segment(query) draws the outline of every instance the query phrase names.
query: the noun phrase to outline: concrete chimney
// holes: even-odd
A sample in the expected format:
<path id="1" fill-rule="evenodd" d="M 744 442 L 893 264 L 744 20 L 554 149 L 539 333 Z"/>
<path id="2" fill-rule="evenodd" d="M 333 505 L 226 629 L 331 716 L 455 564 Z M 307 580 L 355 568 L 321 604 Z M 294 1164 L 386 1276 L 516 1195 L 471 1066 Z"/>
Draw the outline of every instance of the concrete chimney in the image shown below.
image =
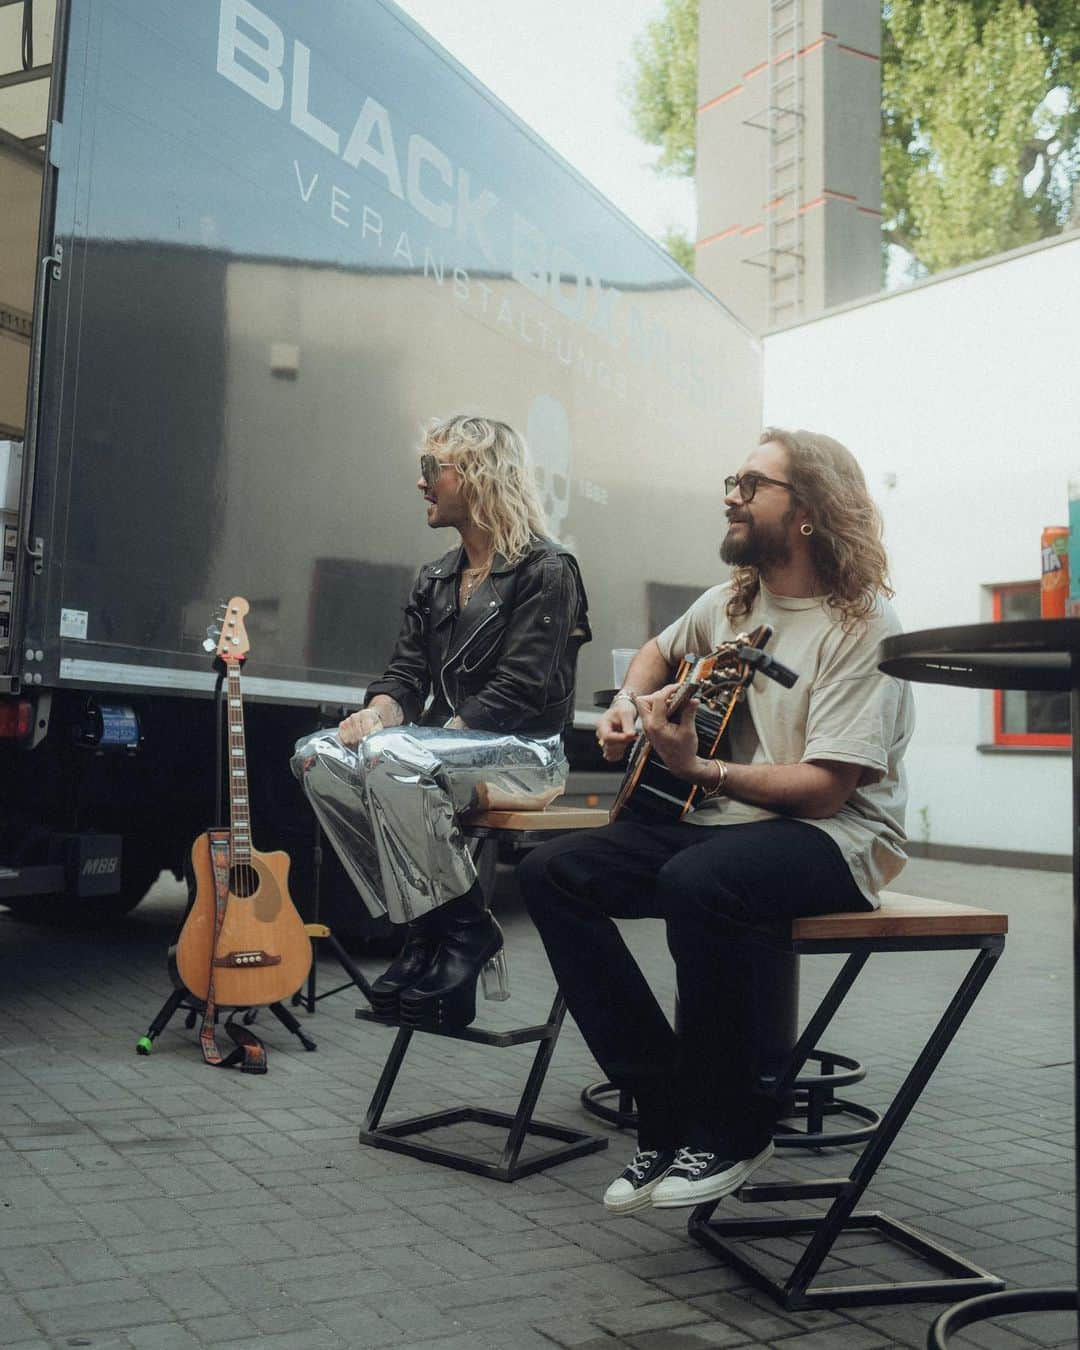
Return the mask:
<path id="1" fill-rule="evenodd" d="M 881 289 L 880 64 L 881 16 L 878 0 L 700 0 L 697 141 L 698 236 L 696 244 L 696 276 L 758 332 L 782 326 Z"/>

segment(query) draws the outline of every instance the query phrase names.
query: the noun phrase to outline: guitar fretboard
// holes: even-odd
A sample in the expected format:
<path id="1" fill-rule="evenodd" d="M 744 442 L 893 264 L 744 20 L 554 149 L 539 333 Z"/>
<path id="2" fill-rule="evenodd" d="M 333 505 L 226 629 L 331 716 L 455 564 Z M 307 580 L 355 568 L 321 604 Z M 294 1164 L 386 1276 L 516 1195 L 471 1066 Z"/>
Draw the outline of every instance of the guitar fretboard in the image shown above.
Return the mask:
<path id="1" fill-rule="evenodd" d="M 231 864 L 235 866 L 251 863 L 250 815 L 243 713 L 240 680 L 240 661 L 231 659 L 227 663 L 227 700 L 226 715 L 227 771 L 229 784 L 231 835 Z"/>

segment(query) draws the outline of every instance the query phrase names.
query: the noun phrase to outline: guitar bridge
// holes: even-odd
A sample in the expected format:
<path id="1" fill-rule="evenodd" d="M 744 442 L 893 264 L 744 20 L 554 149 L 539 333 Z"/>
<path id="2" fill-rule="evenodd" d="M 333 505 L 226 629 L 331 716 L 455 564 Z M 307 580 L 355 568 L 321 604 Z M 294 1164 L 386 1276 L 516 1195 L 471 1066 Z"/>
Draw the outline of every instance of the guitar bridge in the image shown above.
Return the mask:
<path id="1" fill-rule="evenodd" d="M 216 968 L 233 968 L 268 967 L 280 964 L 282 959 L 281 955 L 273 955 L 261 950 L 248 950 L 246 951 L 235 951 L 223 956 L 215 957 L 213 963 Z"/>

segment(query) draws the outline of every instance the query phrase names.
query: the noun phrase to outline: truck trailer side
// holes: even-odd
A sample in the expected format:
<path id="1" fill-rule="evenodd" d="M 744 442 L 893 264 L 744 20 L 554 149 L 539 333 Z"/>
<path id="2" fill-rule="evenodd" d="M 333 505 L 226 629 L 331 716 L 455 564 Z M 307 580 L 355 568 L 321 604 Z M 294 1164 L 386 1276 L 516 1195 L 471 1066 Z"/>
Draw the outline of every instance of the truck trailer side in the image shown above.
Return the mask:
<path id="1" fill-rule="evenodd" d="M 213 674 L 201 644 L 219 599 L 240 593 L 249 599 L 248 742 L 256 842 L 292 851 L 301 886 L 313 825 L 286 768 L 290 745 L 326 710 L 356 705 L 387 657 L 416 565 L 446 547 L 426 530 L 414 488 L 419 424 L 464 408 L 488 411 L 526 432 L 553 531 L 577 552 L 589 591 L 595 638 L 580 654 L 574 768 L 592 769 L 592 691 L 611 684 L 611 649 L 636 646 L 715 578 L 723 477 L 757 433 L 761 396 L 760 348 L 751 334 L 389 0 L 325 0 L 317 8 L 285 0 L 59 0 L 34 4 L 35 66 L 0 91 L 0 195 L 5 203 L 0 270 L 0 435 L 7 447 L 0 643 L 0 901 L 24 912 L 122 910 L 137 902 L 162 867 L 178 868 L 194 834 L 211 822 L 214 798 Z M 0 63 L 17 71 L 19 58 L 19 3 L 0 7 Z M 3 100 L 33 90 L 36 110 Z"/>

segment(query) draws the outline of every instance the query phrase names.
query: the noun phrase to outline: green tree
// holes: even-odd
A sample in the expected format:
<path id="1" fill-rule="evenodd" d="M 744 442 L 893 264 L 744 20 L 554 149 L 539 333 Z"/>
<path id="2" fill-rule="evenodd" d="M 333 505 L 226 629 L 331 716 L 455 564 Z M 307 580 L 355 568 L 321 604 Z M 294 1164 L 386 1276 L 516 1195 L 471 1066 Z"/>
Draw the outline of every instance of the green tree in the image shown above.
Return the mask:
<path id="1" fill-rule="evenodd" d="M 695 245 L 682 231 L 675 227 L 669 227 L 661 238 L 660 243 L 669 254 L 688 272 L 693 273 L 695 265 Z"/>
<path id="2" fill-rule="evenodd" d="M 1071 0 L 885 0 L 883 11 L 883 99 L 882 148 L 884 239 L 905 249 L 928 271 L 936 271 L 1045 237 L 1069 224 L 1080 161 L 1080 8 Z"/>
<path id="3" fill-rule="evenodd" d="M 662 174 L 693 177 L 695 171 L 698 26 L 698 0 L 665 0 L 660 14 L 633 43 L 633 71 L 624 91 L 636 132 L 648 144 L 661 148 L 655 169 Z M 659 242 L 686 271 L 694 272 L 695 252 L 693 242 L 677 229 L 669 228 Z"/>
<path id="4" fill-rule="evenodd" d="M 644 34 L 635 39 L 633 46 L 633 71 L 626 91 L 635 128 L 645 143 L 660 147 L 661 153 L 655 167 L 664 174 L 693 176 L 695 168 L 697 84 L 698 0 L 663 0 L 660 15 L 648 24 Z"/>

